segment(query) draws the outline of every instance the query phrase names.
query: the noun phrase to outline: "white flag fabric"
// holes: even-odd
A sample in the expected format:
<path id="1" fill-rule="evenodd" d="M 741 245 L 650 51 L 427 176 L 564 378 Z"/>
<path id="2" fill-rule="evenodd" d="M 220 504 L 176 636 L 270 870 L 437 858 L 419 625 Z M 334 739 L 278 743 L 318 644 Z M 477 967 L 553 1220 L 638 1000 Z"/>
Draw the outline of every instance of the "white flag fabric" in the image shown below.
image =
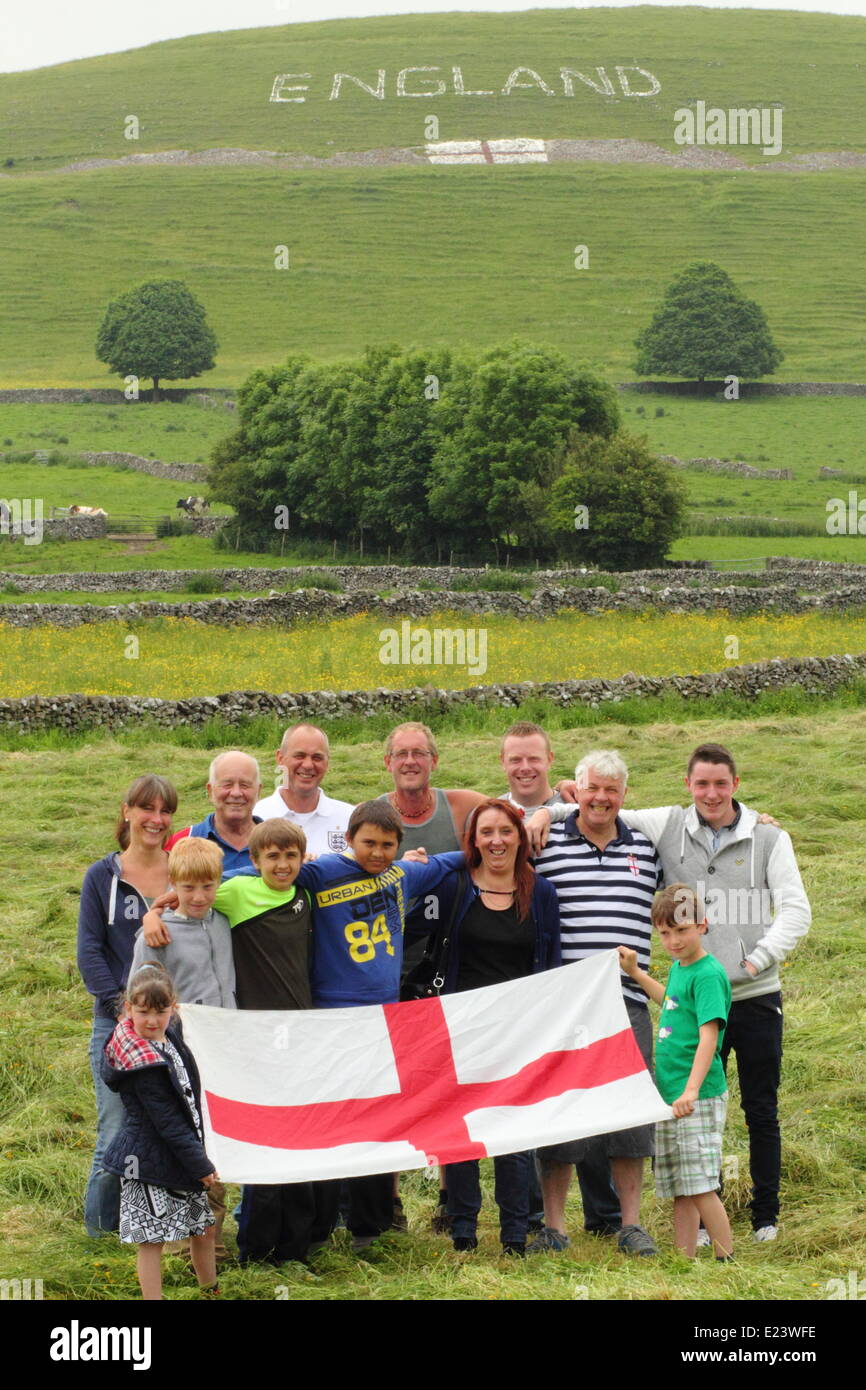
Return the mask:
<path id="1" fill-rule="evenodd" d="M 288 1012 L 229 1010 L 190 1004 L 180 1005 L 184 1034 L 200 1068 L 206 1150 L 224 1182 L 287 1183 L 406 1170 L 519 1151 L 659 1121 L 673 1115 L 653 1085 L 632 1033 L 622 996 L 616 950 L 522 979 L 440 998 L 381 1006 Z"/>

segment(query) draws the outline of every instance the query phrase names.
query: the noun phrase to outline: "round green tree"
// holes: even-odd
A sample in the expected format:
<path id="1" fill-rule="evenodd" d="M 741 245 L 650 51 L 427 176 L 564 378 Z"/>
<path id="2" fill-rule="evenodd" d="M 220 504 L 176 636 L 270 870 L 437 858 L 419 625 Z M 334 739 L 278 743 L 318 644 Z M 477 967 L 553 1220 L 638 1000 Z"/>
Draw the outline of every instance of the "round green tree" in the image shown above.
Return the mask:
<path id="1" fill-rule="evenodd" d="M 774 372 L 783 359 L 783 354 L 774 344 L 764 312 L 756 302 L 745 297 L 724 270 L 711 262 L 696 262 L 686 268 L 668 287 L 661 306 L 648 326 L 635 341 L 638 353 L 634 369 L 643 375 L 660 374 L 706 380 L 734 375 L 746 378 L 757 378 Z"/>
<path id="2" fill-rule="evenodd" d="M 658 567 L 664 563 L 670 545 L 681 532 L 685 510 L 685 497 L 682 485 L 669 466 L 652 454 L 645 439 L 619 433 L 609 438 L 589 437 L 574 433 L 561 458 L 561 471 L 551 486 L 549 508 L 550 529 L 561 554 L 574 561 L 592 564 L 607 570 L 626 570 Z"/>
<path id="3" fill-rule="evenodd" d="M 182 282 L 167 280 L 144 283 L 113 300 L 107 307 L 96 341 L 96 356 L 121 376 L 151 377 L 153 384 L 153 400 L 157 401 L 160 378 L 174 380 L 194 377 L 214 367 L 217 341 L 206 321 L 205 310 Z"/>

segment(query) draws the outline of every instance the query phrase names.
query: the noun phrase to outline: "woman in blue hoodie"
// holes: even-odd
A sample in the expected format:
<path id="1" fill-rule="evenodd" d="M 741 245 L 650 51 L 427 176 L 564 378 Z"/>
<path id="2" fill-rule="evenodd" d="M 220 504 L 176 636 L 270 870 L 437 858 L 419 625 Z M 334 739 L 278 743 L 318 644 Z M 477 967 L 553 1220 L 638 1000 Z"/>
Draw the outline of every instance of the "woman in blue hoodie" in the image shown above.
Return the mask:
<path id="1" fill-rule="evenodd" d="M 118 1095 L 106 1087 L 101 1074 L 102 1052 L 118 1021 L 118 1000 L 124 990 L 132 959 L 136 933 L 153 899 L 168 888 L 168 857 L 164 849 L 178 797 L 170 781 L 149 773 L 134 780 L 122 804 L 115 832 L 121 852 L 112 852 L 89 867 L 83 880 L 78 924 L 77 961 L 86 988 L 94 997 L 93 1029 L 90 1048 L 90 1061 L 97 1101 L 97 1131 L 95 1151 L 85 1197 L 85 1227 L 92 1238 L 118 1229 L 120 1189 L 119 1177 L 103 1168 L 104 1153 L 123 1122 L 123 1107 Z"/>

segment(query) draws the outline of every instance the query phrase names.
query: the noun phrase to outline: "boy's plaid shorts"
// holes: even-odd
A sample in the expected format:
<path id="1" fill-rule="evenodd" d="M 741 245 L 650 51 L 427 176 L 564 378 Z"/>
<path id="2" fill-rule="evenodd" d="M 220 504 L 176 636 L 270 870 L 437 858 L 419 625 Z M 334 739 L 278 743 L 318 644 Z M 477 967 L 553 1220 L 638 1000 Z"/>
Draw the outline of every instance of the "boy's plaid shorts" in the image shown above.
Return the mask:
<path id="1" fill-rule="evenodd" d="M 656 1125 L 656 1150 L 654 1172 L 657 1195 L 662 1198 L 695 1195 L 719 1189 L 723 1136 L 728 1096 L 726 1092 L 720 1096 L 697 1100 L 692 1113 L 686 1117 L 661 1121 Z"/>

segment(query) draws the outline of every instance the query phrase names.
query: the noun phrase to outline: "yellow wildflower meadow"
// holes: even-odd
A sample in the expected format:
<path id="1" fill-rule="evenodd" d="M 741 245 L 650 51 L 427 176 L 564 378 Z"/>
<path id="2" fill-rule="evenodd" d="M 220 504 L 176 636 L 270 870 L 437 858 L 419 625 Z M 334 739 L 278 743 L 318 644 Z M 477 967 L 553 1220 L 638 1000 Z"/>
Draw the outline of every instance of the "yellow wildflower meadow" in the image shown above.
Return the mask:
<path id="1" fill-rule="evenodd" d="M 647 675 L 695 674 L 774 657 L 812 656 L 866 651 L 866 621 L 843 614 L 770 615 L 610 613 L 589 616 L 570 612 L 530 623 L 509 617 L 450 613 L 409 620 L 359 615 L 340 620 L 300 624 L 289 629 L 266 626 L 219 627 L 179 618 L 60 627 L 13 628 L 0 623 L 0 690 L 6 698 L 35 694 L 132 694 L 168 698 L 248 690 L 279 692 L 321 689 L 342 690 L 426 686 L 461 688 L 476 684 L 596 677 L 614 678 L 628 672 Z"/>

